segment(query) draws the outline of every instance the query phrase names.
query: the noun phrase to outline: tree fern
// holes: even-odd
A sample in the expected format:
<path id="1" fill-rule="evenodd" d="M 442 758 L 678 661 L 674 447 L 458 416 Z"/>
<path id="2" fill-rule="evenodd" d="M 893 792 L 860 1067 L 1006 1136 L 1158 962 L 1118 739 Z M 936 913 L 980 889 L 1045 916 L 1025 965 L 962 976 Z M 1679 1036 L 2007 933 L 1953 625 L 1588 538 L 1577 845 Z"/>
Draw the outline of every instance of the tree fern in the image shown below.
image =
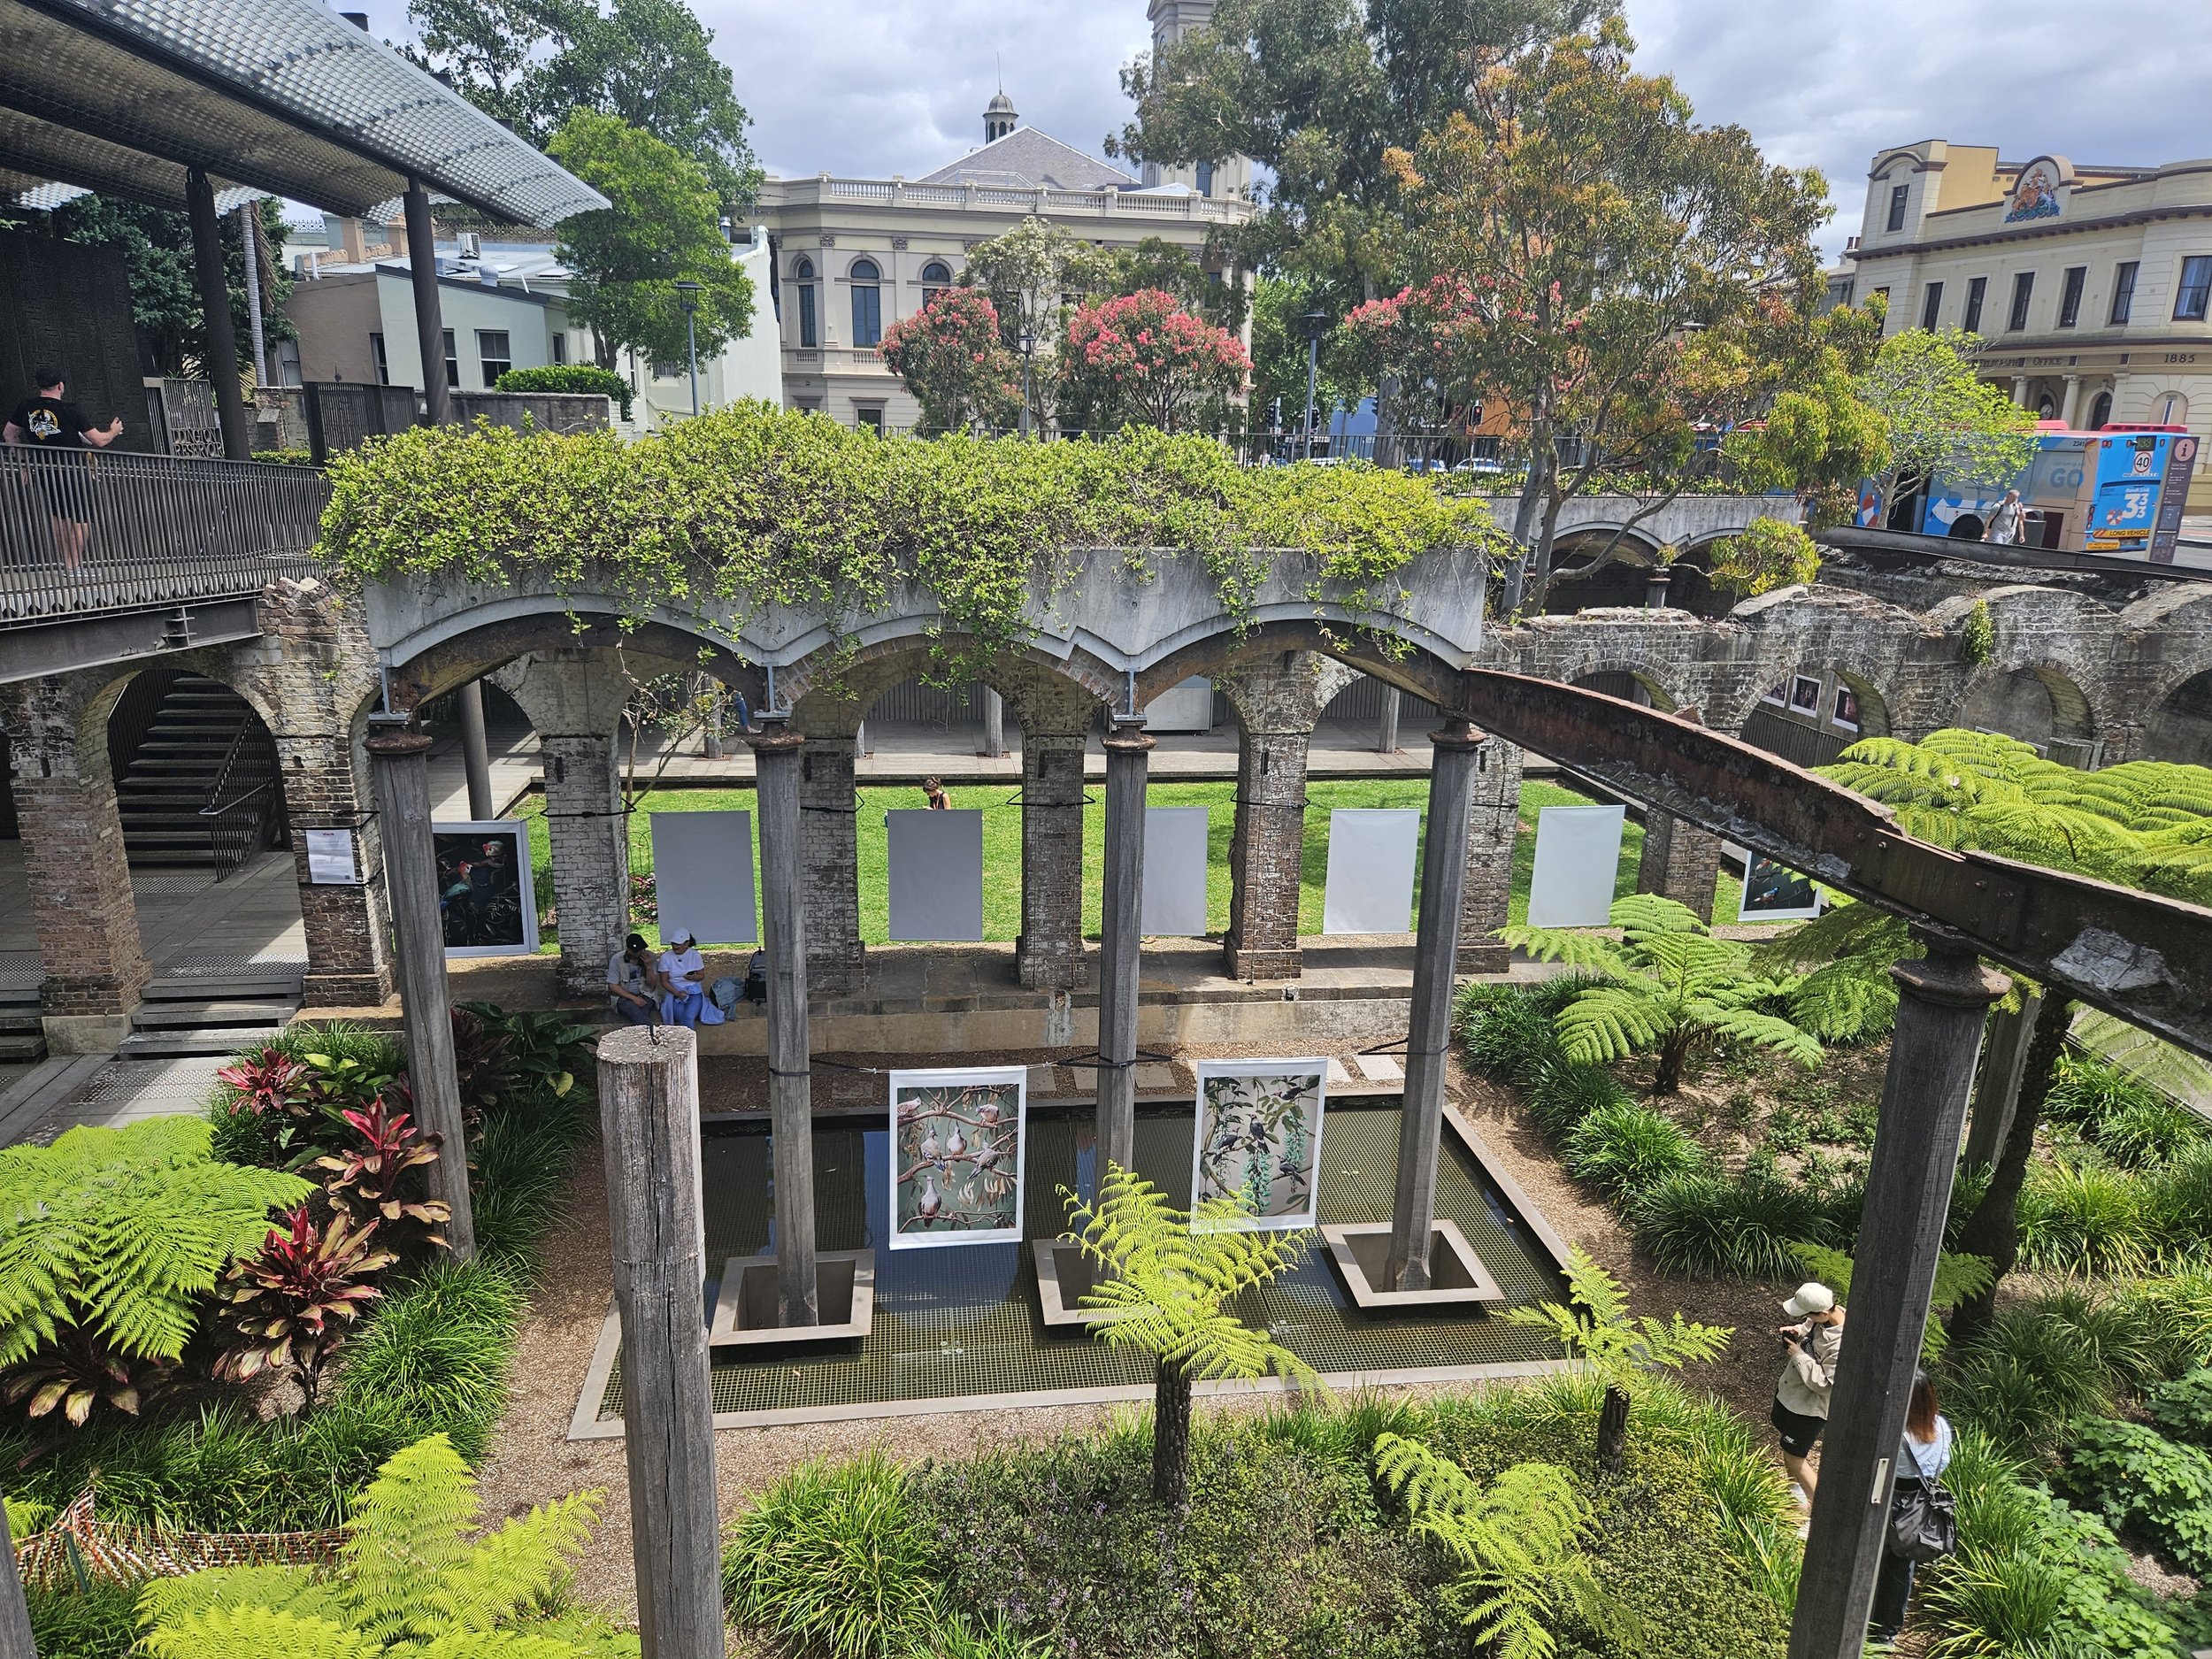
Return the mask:
<path id="1" fill-rule="evenodd" d="M 211 1125 L 198 1118 L 165 1116 L 119 1129 L 81 1127 L 67 1131 L 49 1148 L 20 1146 L 0 1150 L 0 1367 L 19 1362 L 68 1325 L 84 1326 L 126 1357 L 173 1360 L 183 1351 L 208 1294 L 230 1262 L 259 1248 L 273 1210 L 299 1202 L 313 1187 L 299 1177 L 211 1160 Z"/>
<path id="2" fill-rule="evenodd" d="M 1725 1349 L 1733 1330 L 1686 1321 L 1678 1311 L 1668 1320 L 1632 1317 L 1623 1287 L 1579 1245 L 1571 1245 L 1564 1269 L 1569 1288 L 1570 1306 L 1553 1302 L 1509 1310 L 1502 1317 L 1505 1323 L 1544 1331 L 1558 1340 L 1608 1388 L 1629 1389 L 1647 1372 L 1712 1358 Z"/>
<path id="3" fill-rule="evenodd" d="M 1107 1344 L 1151 1354 L 1156 1363 L 1154 1478 L 1156 1495 L 1179 1508 L 1187 1497 L 1191 1383 L 1194 1379 L 1261 1378 L 1271 1373 L 1302 1383 L 1319 1382 L 1310 1363 L 1229 1311 L 1233 1299 L 1264 1284 L 1302 1260 L 1307 1235 L 1299 1232 L 1256 1231 L 1237 1225 L 1248 1217 L 1233 1199 L 1211 1200 L 1188 1214 L 1174 1207 L 1158 1189 L 1128 1170 L 1109 1164 L 1094 1205 L 1063 1187 L 1072 1237 L 1101 1271 L 1080 1306 L 1117 1316 L 1091 1328 Z"/>
<path id="4" fill-rule="evenodd" d="M 1473 1630 L 1477 1642 L 1494 1646 L 1500 1659 L 1547 1659 L 1558 1651 L 1556 1627 L 1571 1612 L 1606 1635 L 1632 1635 L 1632 1620 L 1602 1586 L 1585 1546 L 1593 1521 L 1593 1508 L 1568 1471 L 1552 1463 L 1529 1463 L 1510 1466 L 1487 1486 L 1479 1486 L 1462 1469 L 1417 1441 L 1387 1432 L 1375 1440 L 1377 1469 L 1386 1484 L 1408 1502 L 1414 1531 L 1434 1540 L 1456 1559 L 1462 1571 L 1443 1593 L 1447 1605 Z"/>
<path id="5" fill-rule="evenodd" d="M 474 1478 L 442 1434 L 404 1448 L 386 1463 L 357 1503 L 338 1561 L 329 1571 L 267 1567 L 217 1570 L 152 1583 L 141 1595 L 145 1650 L 156 1659 L 229 1659 L 232 1655 L 329 1655 L 329 1659 L 497 1655 L 509 1659 L 634 1659 L 638 1643 L 590 1617 L 559 1606 L 559 1596 L 572 1564 L 582 1553 L 600 1501 L 596 1494 L 578 1494 L 535 1509 L 471 1542 L 481 1514 Z"/>

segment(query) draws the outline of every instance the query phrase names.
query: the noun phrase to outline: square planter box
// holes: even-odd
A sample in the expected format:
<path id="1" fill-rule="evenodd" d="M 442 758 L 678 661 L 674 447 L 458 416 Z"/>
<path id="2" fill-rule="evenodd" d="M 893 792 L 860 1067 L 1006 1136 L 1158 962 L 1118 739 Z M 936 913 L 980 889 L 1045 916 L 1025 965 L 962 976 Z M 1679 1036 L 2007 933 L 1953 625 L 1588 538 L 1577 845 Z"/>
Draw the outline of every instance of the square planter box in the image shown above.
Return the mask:
<path id="1" fill-rule="evenodd" d="M 1079 1329 L 1125 1317 L 1135 1310 L 1101 1312 L 1080 1308 L 1079 1300 L 1096 1284 L 1096 1263 L 1084 1256 L 1079 1247 L 1069 1239 L 1032 1240 L 1042 1322 L 1048 1330 Z"/>
<path id="2" fill-rule="evenodd" d="M 1379 1289 L 1386 1273 L 1391 1231 L 1389 1224 L 1325 1225 L 1319 1230 L 1356 1306 L 1368 1312 L 1414 1311 L 1506 1302 L 1507 1297 L 1454 1221 L 1440 1218 L 1432 1224 L 1431 1251 L 1431 1289 L 1415 1292 Z"/>
<path id="3" fill-rule="evenodd" d="M 710 1325 L 709 1348 L 816 1345 L 856 1341 L 868 1336 L 873 1318 L 873 1250 L 819 1253 L 817 1257 L 819 1323 L 813 1327 L 785 1327 L 778 1325 L 777 1260 L 772 1254 L 727 1260 Z"/>

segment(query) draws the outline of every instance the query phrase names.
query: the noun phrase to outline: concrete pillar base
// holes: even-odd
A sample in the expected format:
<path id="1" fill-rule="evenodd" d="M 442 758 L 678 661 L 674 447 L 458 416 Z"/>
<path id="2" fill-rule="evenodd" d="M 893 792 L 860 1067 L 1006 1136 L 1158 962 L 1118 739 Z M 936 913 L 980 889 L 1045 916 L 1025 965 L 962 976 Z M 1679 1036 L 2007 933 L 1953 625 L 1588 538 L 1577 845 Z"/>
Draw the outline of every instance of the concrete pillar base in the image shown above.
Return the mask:
<path id="1" fill-rule="evenodd" d="M 50 1015 L 42 1016 L 42 1028 L 49 1052 L 57 1056 L 83 1056 L 113 1054 L 132 1031 L 130 1016 L 127 1014 Z"/>

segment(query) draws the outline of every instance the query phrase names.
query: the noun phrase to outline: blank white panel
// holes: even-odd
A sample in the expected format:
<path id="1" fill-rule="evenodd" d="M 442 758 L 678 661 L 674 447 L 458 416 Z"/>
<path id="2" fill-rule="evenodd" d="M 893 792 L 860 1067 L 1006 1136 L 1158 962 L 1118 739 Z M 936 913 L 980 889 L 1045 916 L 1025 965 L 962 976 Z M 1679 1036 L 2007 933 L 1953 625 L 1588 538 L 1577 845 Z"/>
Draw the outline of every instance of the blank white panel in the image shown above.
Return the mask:
<path id="1" fill-rule="evenodd" d="M 1140 931 L 1145 935 L 1197 936 L 1206 933 L 1210 810 L 1203 807 L 1148 808 L 1145 812 L 1142 882 Z"/>
<path id="2" fill-rule="evenodd" d="M 1198 675 L 1176 685 L 1146 705 L 1142 711 L 1148 730 L 1156 733 L 1195 733 L 1210 731 L 1213 725 L 1214 689 L 1210 679 Z"/>
<path id="3" fill-rule="evenodd" d="M 1527 922 L 1530 926 L 1602 926 L 1608 923 L 1616 886 L 1625 811 L 1624 805 L 1571 807 L 1547 806 L 1540 810 Z"/>
<path id="4" fill-rule="evenodd" d="M 982 812 L 978 810 L 933 810 L 924 809 L 887 812 L 889 939 L 901 941 L 978 941 L 982 940 Z"/>
<path id="5" fill-rule="evenodd" d="M 751 943 L 757 940 L 751 821 L 749 810 L 650 813 L 650 828 L 660 935 L 671 941 L 687 929 L 703 944 Z"/>
<path id="6" fill-rule="evenodd" d="M 1420 813 L 1417 809 L 1336 809 L 1331 812 L 1323 929 L 1324 934 L 1402 933 L 1409 931 Z"/>

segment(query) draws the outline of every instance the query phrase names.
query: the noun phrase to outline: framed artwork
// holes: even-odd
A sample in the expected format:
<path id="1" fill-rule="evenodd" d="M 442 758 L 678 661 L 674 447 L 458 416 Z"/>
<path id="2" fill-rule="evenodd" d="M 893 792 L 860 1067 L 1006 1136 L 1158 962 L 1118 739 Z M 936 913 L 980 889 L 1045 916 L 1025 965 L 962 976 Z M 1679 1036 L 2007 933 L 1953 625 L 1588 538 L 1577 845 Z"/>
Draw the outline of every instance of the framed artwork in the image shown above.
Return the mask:
<path id="1" fill-rule="evenodd" d="M 433 839 L 445 953 L 449 957 L 535 954 L 538 938 L 527 829 L 523 820 L 433 823 Z"/>
<path id="2" fill-rule="evenodd" d="M 1848 686 L 1839 685 L 1835 690 L 1831 716 L 1832 723 L 1839 729 L 1855 733 L 1860 731 L 1859 709 L 1855 692 Z"/>
<path id="3" fill-rule="evenodd" d="M 1812 879 L 1755 852 L 1747 857 L 1739 917 L 1745 921 L 1768 921 L 1809 919 L 1820 914 L 1819 898 Z"/>
<path id="4" fill-rule="evenodd" d="M 1319 1154 L 1323 1127 L 1327 1061 L 1323 1057 L 1244 1061 L 1201 1061 L 1196 1064 L 1197 1118 L 1194 1152 L 1193 1208 L 1213 1199 L 1233 1199 L 1248 1212 L 1243 1218 L 1225 1225 L 1249 1230 L 1292 1229 L 1316 1225 Z"/>
<path id="5" fill-rule="evenodd" d="M 1761 702 L 1778 706 L 1786 706 L 1787 681 L 1778 681 L 1762 694 Z"/>
<path id="6" fill-rule="evenodd" d="M 1817 718 L 1820 710 L 1822 682 L 1819 679 L 1799 675 L 1793 678 L 1788 705 L 1792 710 Z"/>
<path id="7" fill-rule="evenodd" d="M 891 1249 L 1021 1241 L 1026 1072 L 1025 1067 L 908 1069 L 891 1071 L 892 1133 L 889 1137 L 893 1202 Z"/>

